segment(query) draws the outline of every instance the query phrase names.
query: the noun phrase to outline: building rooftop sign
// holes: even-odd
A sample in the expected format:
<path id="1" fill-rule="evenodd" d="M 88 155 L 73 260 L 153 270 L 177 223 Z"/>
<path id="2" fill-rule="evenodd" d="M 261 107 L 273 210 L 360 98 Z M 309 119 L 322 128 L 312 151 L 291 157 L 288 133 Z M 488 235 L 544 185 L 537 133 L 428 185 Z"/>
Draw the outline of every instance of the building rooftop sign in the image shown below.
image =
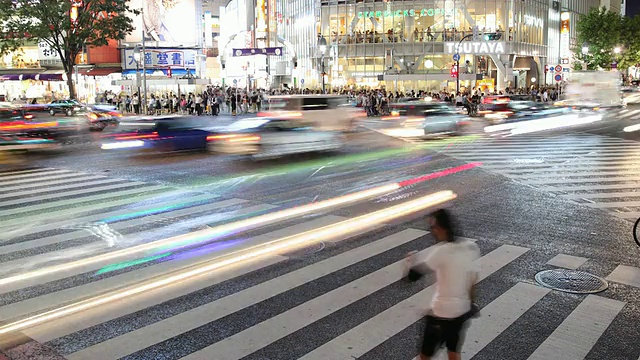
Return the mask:
<path id="1" fill-rule="evenodd" d="M 419 9 L 405 9 L 377 11 L 366 11 L 357 13 L 358 18 L 370 18 L 393 17 L 413 17 L 418 16 L 422 17 L 426 16 L 449 15 L 453 15 L 454 12 L 453 9 L 429 8 L 425 8 Z"/>
<path id="2" fill-rule="evenodd" d="M 459 47 L 457 42 L 449 42 L 445 43 L 445 52 L 451 54 L 455 53 L 466 54 L 505 54 L 505 42 L 489 41 L 486 42 L 462 42 Z"/>

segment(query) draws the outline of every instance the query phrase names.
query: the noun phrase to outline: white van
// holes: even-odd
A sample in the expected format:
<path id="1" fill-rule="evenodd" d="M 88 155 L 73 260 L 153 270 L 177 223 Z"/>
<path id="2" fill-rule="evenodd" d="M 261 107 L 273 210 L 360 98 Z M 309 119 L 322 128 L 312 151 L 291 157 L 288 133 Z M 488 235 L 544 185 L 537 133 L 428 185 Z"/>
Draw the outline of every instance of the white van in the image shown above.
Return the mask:
<path id="1" fill-rule="evenodd" d="M 318 131 L 337 131 L 346 132 L 355 130 L 356 124 L 356 118 L 360 112 L 352 106 L 347 96 L 325 95 L 291 95 L 287 96 L 273 96 L 268 98 L 268 110 L 257 115 L 270 118 L 286 118 L 290 120 L 313 128 Z"/>

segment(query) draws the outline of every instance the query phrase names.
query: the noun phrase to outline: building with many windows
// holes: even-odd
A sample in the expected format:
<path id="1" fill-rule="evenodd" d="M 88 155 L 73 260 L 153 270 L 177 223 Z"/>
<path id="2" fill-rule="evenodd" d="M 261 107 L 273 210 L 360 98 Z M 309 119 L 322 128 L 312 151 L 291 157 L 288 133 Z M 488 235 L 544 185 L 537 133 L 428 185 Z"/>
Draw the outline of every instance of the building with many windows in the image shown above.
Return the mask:
<path id="1" fill-rule="evenodd" d="M 317 28 L 319 42 L 328 44 L 325 53 L 319 53 L 319 46 L 315 47 L 315 67 L 321 69 L 323 62 L 328 82 L 333 86 L 379 87 L 384 85 L 387 89 L 405 91 L 414 89 L 441 90 L 455 90 L 457 85 L 452 73 L 455 53 L 460 57 L 459 73 L 461 89 L 477 87 L 495 89 L 526 87 L 541 83 L 551 84 L 555 81 L 553 71 L 545 72 L 549 64 L 560 64 L 563 58 L 568 58 L 563 67 L 570 68 L 570 48 L 575 45 L 575 21 L 592 7 L 601 5 L 601 0 L 529 0 L 525 1 L 503 0 L 437 0 L 417 1 L 343 0 L 321 0 Z M 612 3 L 617 0 L 605 0 Z"/>

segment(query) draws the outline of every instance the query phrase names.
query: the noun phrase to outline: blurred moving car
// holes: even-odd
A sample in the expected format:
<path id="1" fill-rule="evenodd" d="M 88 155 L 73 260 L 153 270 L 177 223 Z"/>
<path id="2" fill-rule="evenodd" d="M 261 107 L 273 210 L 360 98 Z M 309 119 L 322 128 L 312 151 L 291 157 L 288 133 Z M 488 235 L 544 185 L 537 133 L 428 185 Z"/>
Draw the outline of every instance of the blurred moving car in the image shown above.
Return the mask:
<path id="1" fill-rule="evenodd" d="M 403 122 L 403 127 L 416 127 L 421 130 L 422 136 L 427 137 L 441 135 L 461 135 L 465 127 L 470 124 L 468 116 L 462 113 L 456 108 L 445 103 L 437 102 L 428 102 L 424 105 L 419 107 L 420 113 L 416 116 L 412 116 Z"/>
<path id="2" fill-rule="evenodd" d="M 312 126 L 305 122 L 301 122 L 296 119 L 276 118 L 253 118 L 240 120 L 228 127 L 222 132 L 207 137 L 209 149 L 214 152 L 227 154 L 244 155 L 257 159 L 265 159 L 300 153 L 339 150 L 343 145 L 343 136 L 340 131 L 324 129 Z"/>
<path id="3" fill-rule="evenodd" d="M 206 128 L 207 118 L 188 116 L 170 116 L 161 118 L 144 118 L 122 121 L 119 126 L 124 132 L 106 136 L 107 140 L 102 145 L 102 149 L 107 150 L 124 149 L 155 152 L 207 150 L 213 153 L 229 154 L 246 156 L 256 159 L 272 158 L 290 154 L 317 151 L 328 151 L 338 149 L 342 146 L 342 134 L 338 131 L 317 130 L 295 119 L 287 118 L 270 119 L 266 117 L 242 119 L 224 128 Z"/>
<path id="4" fill-rule="evenodd" d="M 520 94 L 521 95 L 497 95 L 485 96 L 482 100 L 478 107 L 478 115 L 482 116 L 493 113 L 502 111 L 506 111 L 509 103 L 513 101 L 532 101 L 532 96 Z"/>
<path id="5" fill-rule="evenodd" d="M 547 105 L 530 101 L 510 101 L 503 107 L 499 111 L 495 111 L 485 115 L 485 119 L 492 125 L 511 122 L 526 121 L 563 114 L 572 110 L 569 108 Z"/>
<path id="6" fill-rule="evenodd" d="M 18 136 L 0 135 L 0 166 L 13 165 L 18 165 L 23 164 L 27 159 L 23 156 L 27 151 L 34 150 L 42 150 L 55 148 L 59 145 L 54 141 L 49 139 L 27 138 Z"/>
<path id="7" fill-rule="evenodd" d="M 87 129 L 87 126 L 83 122 L 76 119 L 63 119 L 37 118 L 20 107 L 8 106 L 0 107 L 0 134 L 12 136 L 21 136 L 27 138 L 42 138 L 56 140 L 60 139 L 64 137 L 77 134 Z"/>
<path id="8" fill-rule="evenodd" d="M 76 100 L 68 99 L 66 100 L 55 100 L 50 103 L 47 107 L 47 109 L 50 115 L 53 116 L 56 114 L 60 113 L 64 114 L 68 116 L 72 116 L 84 110 L 87 107 Z"/>
<path id="9" fill-rule="evenodd" d="M 202 125 L 208 123 L 203 118 L 190 116 L 166 116 L 157 118 L 149 118 L 143 117 L 130 119 L 120 122 L 118 129 L 123 131 L 105 136 L 106 140 L 101 147 L 106 150 L 126 149 L 149 152 L 159 152 L 199 150 L 203 151 L 207 149 L 207 137 L 212 133 Z"/>
<path id="10" fill-rule="evenodd" d="M 266 117 L 272 119 L 296 119 L 297 122 L 313 126 L 315 130 L 340 131 L 346 132 L 355 130 L 357 117 L 361 115 L 361 111 L 352 106 L 348 96 L 325 95 L 291 95 L 287 96 L 274 96 L 268 98 L 268 110 L 258 113 L 258 117 Z"/>
<path id="11" fill-rule="evenodd" d="M 89 107 L 85 112 L 85 117 L 87 118 L 90 130 L 103 131 L 106 127 L 110 125 L 117 126 L 119 122 L 122 117 L 121 113 L 115 110 L 110 110 L 102 108 L 93 107 Z"/>

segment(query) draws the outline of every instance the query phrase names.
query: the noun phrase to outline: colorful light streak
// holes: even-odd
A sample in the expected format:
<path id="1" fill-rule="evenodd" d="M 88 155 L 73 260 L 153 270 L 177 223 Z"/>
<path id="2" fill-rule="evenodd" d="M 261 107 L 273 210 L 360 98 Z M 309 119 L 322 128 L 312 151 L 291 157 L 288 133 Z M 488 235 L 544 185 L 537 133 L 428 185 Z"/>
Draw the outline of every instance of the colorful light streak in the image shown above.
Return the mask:
<path id="1" fill-rule="evenodd" d="M 0 279 L 0 286 L 55 273 L 86 266 L 97 263 L 134 255 L 175 246 L 196 245 L 203 242 L 211 241 L 224 235 L 248 230 L 315 212 L 361 201 L 395 191 L 399 188 L 399 184 L 389 184 L 337 197 L 319 202 L 311 203 L 231 223 L 225 224 L 211 228 L 136 246 L 83 259 L 36 270 L 18 275 Z"/>
<path id="2" fill-rule="evenodd" d="M 96 272 L 95 275 L 100 275 L 111 272 L 142 264 L 165 258 L 173 254 L 170 251 L 169 253 L 165 253 L 134 260 L 110 265 L 104 267 Z"/>
<path id="3" fill-rule="evenodd" d="M 474 168 L 483 165 L 479 162 L 475 162 L 455 167 L 446 169 L 415 178 L 406 180 L 398 183 L 401 187 L 404 187 L 416 184 L 422 182 L 442 177 L 460 172 Z"/>
<path id="4" fill-rule="evenodd" d="M 152 215 L 176 210 L 184 208 L 202 205 L 209 202 L 205 200 L 193 202 L 183 203 L 174 205 L 159 207 L 125 214 L 111 217 L 103 219 L 97 222 L 104 223 L 112 223 L 120 221 Z"/>
<path id="5" fill-rule="evenodd" d="M 133 296 L 217 271 L 229 266 L 263 257 L 297 249 L 324 241 L 328 241 L 355 235 L 384 223 L 388 223 L 397 219 L 455 199 L 456 195 L 450 191 L 442 191 L 371 213 L 299 234 L 279 239 L 238 251 L 176 272 L 88 299 L 71 304 L 4 325 L 0 327 L 0 335 L 22 330 L 73 314 L 113 302 L 129 298 Z"/>
<path id="6" fill-rule="evenodd" d="M 314 170 L 320 167 L 334 167 L 370 161 L 376 161 L 386 158 L 414 153 L 416 150 L 427 149 L 434 149 L 443 148 L 452 144 L 467 143 L 480 139 L 480 135 L 469 135 L 454 138 L 450 138 L 426 142 L 423 144 L 412 144 L 412 146 L 408 146 L 390 149 L 345 155 L 301 162 L 274 166 L 260 171 L 249 173 L 242 173 L 220 178 L 210 177 L 204 178 L 191 182 L 190 187 L 195 188 L 214 185 L 222 182 L 237 180 L 242 178 L 275 176 L 298 171 Z"/>

